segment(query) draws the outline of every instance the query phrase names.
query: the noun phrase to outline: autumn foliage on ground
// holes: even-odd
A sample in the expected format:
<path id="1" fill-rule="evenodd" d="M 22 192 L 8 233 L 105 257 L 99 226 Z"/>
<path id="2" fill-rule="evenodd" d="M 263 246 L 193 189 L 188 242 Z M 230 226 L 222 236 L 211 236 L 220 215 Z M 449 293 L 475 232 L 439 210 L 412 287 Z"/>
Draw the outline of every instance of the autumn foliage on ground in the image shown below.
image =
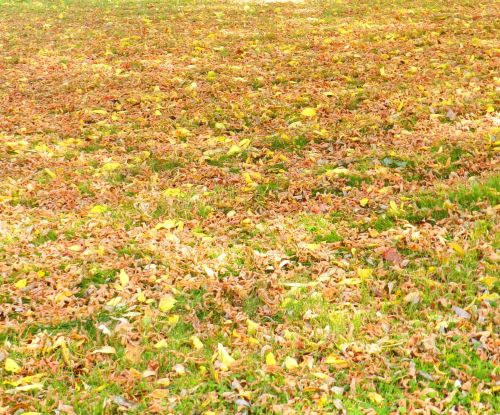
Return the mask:
<path id="1" fill-rule="evenodd" d="M 0 0 L 0 414 L 9 414 L 383 414 L 494 414 L 499 412 L 498 211 L 500 180 L 498 173 L 498 4 L 488 0 L 406 0 L 316 1 L 271 3 L 189 0 L 84 0 L 38 1 Z"/>

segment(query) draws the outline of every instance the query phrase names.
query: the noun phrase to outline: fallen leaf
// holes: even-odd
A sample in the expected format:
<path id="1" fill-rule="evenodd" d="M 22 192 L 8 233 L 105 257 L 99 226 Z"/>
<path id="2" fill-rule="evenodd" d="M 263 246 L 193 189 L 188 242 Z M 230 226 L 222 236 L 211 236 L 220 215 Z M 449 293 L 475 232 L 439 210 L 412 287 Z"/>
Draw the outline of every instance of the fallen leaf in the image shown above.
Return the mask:
<path id="1" fill-rule="evenodd" d="M 200 339 L 196 336 L 191 336 L 191 338 L 190 338 L 194 348 L 197 350 L 200 350 L 204 348 L 203 344 Z"/>
<path id="2" fill-rule="evenodd" d="M 384 400 L 384 398 L 379 394 L 375 392 L 369 392 L 367 395 L 369 399 L 373 402 L 377 404 L 381 404 Z"/>
<path id="3" fill-rule="evenodd" d="M 302 116 L 306 117 L 311 118 L 316 116 L 316 111 L 314 108 L 308 107 L 304 109 L 303 109 L 301 113 Z"/>
<path id="4" fill-rule="evenodd" d="M 388 249 L 384 251 L 382 256 L 385 261 L 390 262 L 396 265 L 401 266 L 404 260 L 403 258 L 396 249 L 392 248 L 388 248 Z"/>
<path id="5" fill-rule="evenodd" d="M 5 370 L 12 373 L 18 373 L 21 371 L 21 367 L 12 359 L 10 358 L 6 358 L 4 366 Z"/>
<path id="6" fill-rule="evenodd" d="M 18 280 L 15 284 L 14 283 L 16 289 L 22 289 L 26 287 L 27 285 L 27 280 L 26 278 Z"/>
<path id="7" fill-rule="evenodd" d="M 229 353 L 225 347 L 220 343 L 218 343 L 217 350 L 218 357 L 222 364 L 224 365 L 226 369 L 233 364 L 235 360 L 234 359 Z"/>
<path id="8" fill-rule="evenodd" d="M 167 312 L 174 308 L 175 305 L 177 301 L 174 297 L 170 296 L 166 296 L 166 297 L 161 298 L 159 304 L 159 310 L 162 312 Z"/>
<path id="9" fill-rule="evenodd" d="M 288 370 L 292 370 L 298 368 L 298 363 L 296 359 L 292 357 L 286 357 L 284 363 L 285 368 Z"/>
<path id="10" fill-rule="evenodd" d="M 274 354 L 272 352 L 268 352 L 267 354 L 266 352 L 265 359 L 266 365 L 273 366 L 277 364 Z"/>
<path id="11" fill-rule="evenodd" d="M 325 359 L 325 363 L 332 365 L 336 367 L 341 368 L 348 367 L 349 365 L 349 361 L 339 357 L 333 354 L 331 354 Z"/>
<path id="12" fill-rule="evenodd" d="M 458 317 L 465 319 L 470 319 L 471 317 L 470 313 L 469 313 L 463 309 L 457 306 L 452 306 L 452 309 Z"/>
<path id="13" fill-rule="evenodd" d="M 122 269 L 120 272 L 119 277 L 122 288 L 125 288 L 129 283 L 129 277 L 127 273 Z"/>
<path id="14" fill-rule="evenodd" d="M 109 346 L 105 346 L 103 347 L 98 349 L 92 352 L 92 354 L 114 354 L 116 353 L 116 349 L 113 347 Z"/>

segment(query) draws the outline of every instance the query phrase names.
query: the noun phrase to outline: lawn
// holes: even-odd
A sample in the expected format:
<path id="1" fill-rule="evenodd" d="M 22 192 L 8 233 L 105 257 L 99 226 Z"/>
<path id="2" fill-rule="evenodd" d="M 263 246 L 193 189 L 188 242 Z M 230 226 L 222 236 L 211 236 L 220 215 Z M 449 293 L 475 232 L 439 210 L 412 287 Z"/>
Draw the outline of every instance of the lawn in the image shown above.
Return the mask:
<path id="1" fill-rule="evenodd" d="M 0 415 L 197 414 L 203 415 L 312 414 L 496 414 L 500 413 L 499 211 L 500 179 L 498 159 L 500 125 L 498 92 L 499 4 L 491 0 L 329 0 L 278 2 L 182 0 L 0 0 Z"/>

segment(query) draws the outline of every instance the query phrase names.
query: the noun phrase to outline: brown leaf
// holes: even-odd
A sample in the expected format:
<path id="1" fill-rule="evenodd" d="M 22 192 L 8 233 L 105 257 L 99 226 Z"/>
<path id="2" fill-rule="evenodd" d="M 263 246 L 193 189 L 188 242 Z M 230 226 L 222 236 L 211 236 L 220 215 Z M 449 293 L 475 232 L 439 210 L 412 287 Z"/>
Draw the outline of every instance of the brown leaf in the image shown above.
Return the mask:
<path id="1" fill-rule="evenodd" d="M 398 266 L 402 266 L 404 259 L 400 253 L 394 248 L 389 248 L 383 252 L 382 256 L 384 260 Z"/>

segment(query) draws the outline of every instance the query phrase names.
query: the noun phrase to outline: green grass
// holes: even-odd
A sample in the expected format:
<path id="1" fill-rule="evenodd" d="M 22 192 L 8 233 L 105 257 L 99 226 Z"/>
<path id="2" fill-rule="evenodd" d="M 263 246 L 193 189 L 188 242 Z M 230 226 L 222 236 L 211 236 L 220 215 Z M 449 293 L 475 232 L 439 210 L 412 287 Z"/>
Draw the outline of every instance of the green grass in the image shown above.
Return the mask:
<path id="1" fill-rule="evenodd" d="M 491 206 L 496 206 L 500 200 L 500 176 L 495 175 L 482 182 L 473 182 L 468 185 L 461 185 L 455 189 L 451 189 L 446 192 L 440 191 L 433 193 L 422 193 L 412 197 L 413 205 L 405 215 L 406 219 L 413 223 L 417 223 L 426 220 L 438 221 L 448 217 L 449 213 L 445 206 L 445 202 L 448 200 L 462 209 L 473 211 L 478 210 L 480 204 L 485 203 Z"/>

